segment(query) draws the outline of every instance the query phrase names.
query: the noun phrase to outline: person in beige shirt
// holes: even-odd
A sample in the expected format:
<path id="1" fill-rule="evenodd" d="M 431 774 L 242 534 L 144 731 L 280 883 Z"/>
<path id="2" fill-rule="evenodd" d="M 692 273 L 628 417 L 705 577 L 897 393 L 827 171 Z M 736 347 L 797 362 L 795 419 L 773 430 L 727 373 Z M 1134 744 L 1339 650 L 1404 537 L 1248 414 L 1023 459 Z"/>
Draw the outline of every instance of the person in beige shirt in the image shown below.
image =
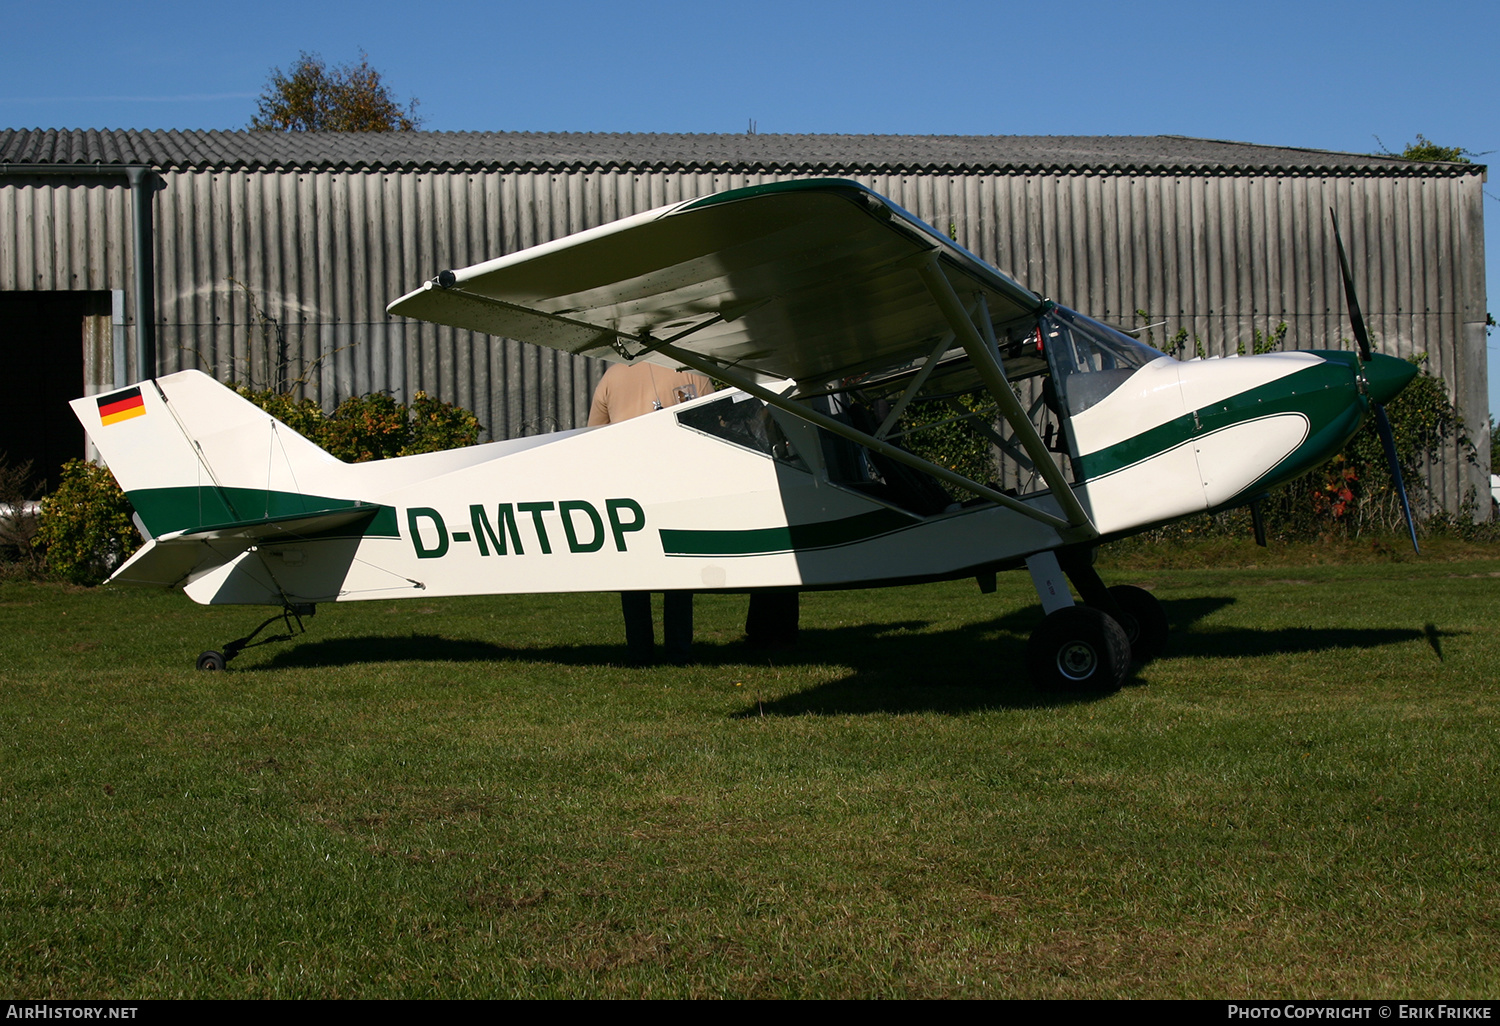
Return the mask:
<path id="1" fill-rule="evenodd" d="M 705 395 L 716 389 L 706 376 L 685 370 L 676 370 L 644 362 L 611 364 L 593 394 L 588 424 L 592 427 L 617 423 Z M 635 662 L 650 662 L 654 656 L 655 638 L 649 592 L 622 592 L 621 599 L 628 649 Z M 669 591 L 664 594 L 663 641 L 669 659 L 681 662 L 689 657 L 692 635 L 692 591 Z"/>
<path id="2" fill-rule="evenodd" d="M 594 392 L 588 422 L 589 427 L 616 423 L 705 395 L 715 390 L 711 381 L 703 375 L 683 369 L 675 370 L 649 363 L 612 363 Z"/>

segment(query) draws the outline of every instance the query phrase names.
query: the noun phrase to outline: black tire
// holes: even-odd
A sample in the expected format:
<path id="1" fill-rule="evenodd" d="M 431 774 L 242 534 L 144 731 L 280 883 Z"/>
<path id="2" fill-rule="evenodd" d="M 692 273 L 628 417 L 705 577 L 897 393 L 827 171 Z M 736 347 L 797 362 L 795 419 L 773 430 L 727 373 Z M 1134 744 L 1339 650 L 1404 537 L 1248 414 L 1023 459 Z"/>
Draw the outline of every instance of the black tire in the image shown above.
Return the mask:
<path id="1" fill-rule="evenodd" d="M 1102 693 L 1119 689 L 1129 671 L 1131 648 L 1123 628 L 1108 614 L 1087 606 L 1074 606 L 1056 611 L 1047 616 L 1032 635 L 1027 648 L 1027 666 L 1033 684 L 1040 690 L 1066 694 Z"/>
<path id="2" fill-rule="evenodd" d="M 1124 615 L 1119 621 L 1131 645 L 1133 659 L 1141 665 L 1165 653 L 1169 635 L 1169 628 L 1165 613 L 1159 601 L 1147 590 L 1132 585 L 1117 585 L 1107 590 Z"/>
<path id="3" fill-rule="evenodd" d="M 227 665 L 227 661 L 224 655 L 217 651 L 204 651 L 197 659 L 196 668 L 201 671 L 224 671 Z"/>

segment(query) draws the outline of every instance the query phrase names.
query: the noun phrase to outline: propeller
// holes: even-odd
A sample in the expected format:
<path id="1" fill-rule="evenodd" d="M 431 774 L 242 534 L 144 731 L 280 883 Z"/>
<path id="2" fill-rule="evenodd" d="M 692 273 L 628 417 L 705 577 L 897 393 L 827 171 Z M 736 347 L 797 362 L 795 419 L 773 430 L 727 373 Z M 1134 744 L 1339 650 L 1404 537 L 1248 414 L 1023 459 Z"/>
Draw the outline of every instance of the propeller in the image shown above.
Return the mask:
<path id="1" fill-rule="evenodd" d="M 1351 270 L 1341 238 L 1336 215 L 1331 207 L 1335 238 L 1351 325 L 1361 361 L 1365 366 L 1366 376 L 1372 385 L 1377 385 L 1376 379 L 1391 376 L 1371 364 L 1375 362 L 1366 328 L 1360 309 Z M 1392 478 L 1399 496 L 1414 550 L 1420 554 L 1414 523 L 1399 463 L 1392 429 L 1381 400 L 1387 390 L 1392 397 L 1396 392 L 1383 388 L 1371 387 L 1371 404 L 1377 430 L 1383 446 Z M 1400 383 L 1404 385 L 1407 375 Z M 1382 360 L 1393 359 L 1381 356 Z"/>

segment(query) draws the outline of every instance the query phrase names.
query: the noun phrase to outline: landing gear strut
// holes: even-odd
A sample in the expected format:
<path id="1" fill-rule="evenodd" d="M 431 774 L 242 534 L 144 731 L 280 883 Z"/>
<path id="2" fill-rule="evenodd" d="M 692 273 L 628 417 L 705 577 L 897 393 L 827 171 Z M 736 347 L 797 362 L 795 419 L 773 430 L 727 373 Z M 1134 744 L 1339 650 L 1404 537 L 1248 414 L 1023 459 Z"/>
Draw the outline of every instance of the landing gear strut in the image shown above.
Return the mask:
<path id="1" fill-rule="evenodd" d="M 311 617 L 315 612 L 315 605 L 310 603 L 289 604 L 262 623 L 248 635 L 225 644 L 222 651 L 214 650 L 203 651 L 197 658 L 196 668 L 201 671 L 224 671 L 228 663 L 246 648 L 277 641 L 288 640 L 307 631 L 301 617 Z M 262 631 L 279 620 L 284 624 L 287 633 L 270 636 L 258 642 L 253 641 Z"/>
<path id="2" fill-rule="evenodd" d="M 1091 551 L 1041 552 L 1027 560 L 1039 596 L 1048 615 L 1033 634 L 1027 648 L 1027 667 L 1033 683 L 1042 690 L 1073 694 L 1113 691 L 1123 684 L 1132 662 L 1145 663 L 1164 652 L 1168 633 L 1167 620 L 1158 600 L 1144 589 L 1127 585 L 1106 588 L 1092 565 Z M 1087 605 L 1074 605 L 1067 580 L 1077 589 Z"/>

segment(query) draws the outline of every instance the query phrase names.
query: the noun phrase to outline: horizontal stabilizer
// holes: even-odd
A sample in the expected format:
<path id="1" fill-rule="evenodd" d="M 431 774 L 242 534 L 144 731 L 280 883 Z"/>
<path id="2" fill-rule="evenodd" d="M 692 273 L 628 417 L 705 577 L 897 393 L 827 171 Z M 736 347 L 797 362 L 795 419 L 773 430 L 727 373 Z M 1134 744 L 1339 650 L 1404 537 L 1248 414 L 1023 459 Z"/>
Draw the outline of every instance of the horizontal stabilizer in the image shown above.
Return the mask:
<path id="1" fill-rule="evenodd" d="M 123 583 L 171 588 L 185 584 L 200 574 L 216 568 L 243 551 L 243 547 L 223 554 L 200 539 L 180 539 L 165 541 L 160 539 L 149 541 L 118 569 L 109 579 L 110 583 Z"/>
<path id="2" fill-rule="evenodd" d="M 381 506 L 365 505 L 353 508 L 344 508 L 309 514 L 298 514 L 267 518 L 251 521 L 202 527 L 166 536 L 161 540 L 230 541 L 244 541 L 247 546 L 273 540 L 303 539 L 317 535 L 322 535 L 356 524 L 363 526 L 382 512 L 395 513 Z"/>
<path id="3" fill-rule="evenodd" d="M 365 506 L 357 509 L 341 509 L 314 515 L 285 516 L 245 523 L 221 525 L 169 534 L 150 541 L 111 576 L 110 582 L 173 587 L 183 585 L 210 571 L 229 563 L 249 549 L 268 542 L 302 540 L 338 533 L 345 528 L 356 527 L 355 534 L 386 508 L 377 506 Z"/>

